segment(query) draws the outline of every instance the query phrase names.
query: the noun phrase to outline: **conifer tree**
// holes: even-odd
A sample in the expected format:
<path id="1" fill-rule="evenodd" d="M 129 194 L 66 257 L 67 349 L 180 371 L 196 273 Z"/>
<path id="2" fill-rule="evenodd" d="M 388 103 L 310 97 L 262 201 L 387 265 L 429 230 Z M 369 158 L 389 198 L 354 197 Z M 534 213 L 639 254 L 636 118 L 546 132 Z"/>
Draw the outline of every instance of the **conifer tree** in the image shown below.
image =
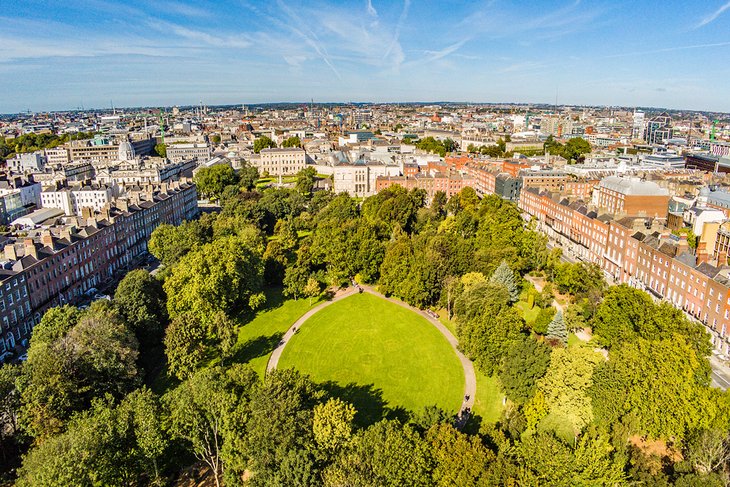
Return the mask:
<path id="1" fill-rule="evenodd" d="M 506 262 L 502 261 L 490 278 L 490 282 L 504 286 L 508 290 L 511 302 L 516 302 L 519 298 L 519 289 L 515 279 L 514 273 Z"/>
<path id="2" fill-rule="evenodd" d="M 562 345 L 567 345 L 567 340 L 568 334 L 565 322 L 563 316 L 562 311 L 558 311 L 553 319 L 549 324 L 547 330 L 547 338 L 552 339 L 559 340 L 564 344 Z"/>

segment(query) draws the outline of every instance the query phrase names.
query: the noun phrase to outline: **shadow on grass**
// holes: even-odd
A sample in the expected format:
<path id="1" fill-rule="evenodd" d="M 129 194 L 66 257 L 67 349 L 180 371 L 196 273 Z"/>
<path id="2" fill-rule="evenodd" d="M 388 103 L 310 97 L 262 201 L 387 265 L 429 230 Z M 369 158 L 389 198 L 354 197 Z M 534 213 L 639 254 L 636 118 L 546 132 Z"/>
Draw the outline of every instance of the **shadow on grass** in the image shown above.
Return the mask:
<path id="1" fill-rule="evenodd" d="M 247 323 L 254 319 L 258 313 L 273 310 L 282 306 L 287 300 L 283 293 L 283 287 L 277 286 L 279 287 L 268 287 L 263 290 L 266 300 L 263 307 L 254 311 L 244 311 L 239 313 L 237 318 L 240 323 L 243 324 Z"/>
<path id="2" fill-rule="evenodd" d="M 331 381 L 320 384 L 329 397 L 336 397 L 353 405 L 357 411 L 353 422 L 358 426 L 366 427 L 375 423 L 383 419 L 397 419 L 403 422 L 409 421 L 409 414 L 407 410 L 399 406 L 392 408 L 387 406 L 387 402 L 383 398 L 382 390 L 375 388 L 373 384 L 361 385 L 363 384 L 350 383 L 346 385 L 342 385 Z"/>
<path id="3" fill-rule="evenodd" d="M 231 361 L 237 363 L 246 363 L 255 358 L 267 355 L 273 351 L 278 345 L 284 334 L 282 333 L 276 333 L 269 336 L 259 336 L 247 341 L 236 350 L 231 358 Z"/>

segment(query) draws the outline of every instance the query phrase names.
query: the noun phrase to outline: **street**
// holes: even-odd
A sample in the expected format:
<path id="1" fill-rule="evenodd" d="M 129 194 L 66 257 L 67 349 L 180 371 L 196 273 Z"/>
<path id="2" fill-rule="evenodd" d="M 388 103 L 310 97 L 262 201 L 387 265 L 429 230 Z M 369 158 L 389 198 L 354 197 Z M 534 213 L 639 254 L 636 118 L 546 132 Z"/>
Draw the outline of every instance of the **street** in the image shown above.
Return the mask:
<path id="1" fill-rule="evenodd" d="M 730 368 L 727 364 L 722 362 L 719 358 L 712 354 L 709 359 L 712 368 L 711 381 L 712 386 L 726 391 L 730 385 Z"/>

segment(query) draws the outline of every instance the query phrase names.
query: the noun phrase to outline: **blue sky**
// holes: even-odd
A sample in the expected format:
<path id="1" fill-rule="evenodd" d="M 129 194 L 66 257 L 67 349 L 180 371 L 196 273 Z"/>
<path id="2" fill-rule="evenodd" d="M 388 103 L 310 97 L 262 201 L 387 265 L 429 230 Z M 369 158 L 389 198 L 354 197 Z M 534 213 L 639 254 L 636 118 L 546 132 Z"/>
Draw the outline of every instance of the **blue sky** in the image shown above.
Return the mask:
<path id="1" fill-rule="evenodd" d="M 730 111 L 730 4 L 729 0 L 677 1 L 548 2 L 535 0 L 522 2 L 400 1 L 361 0 L 332 2 L 283 0 L 232 0 L 183 2 L 177 0 L 117 1 L 105 0 L 0 0 L 0 113 L 34 110 L 119 106 L 248 103 L 283 101 L 390 101 L 555 102 L 575 104 L 633 105 Z"/>

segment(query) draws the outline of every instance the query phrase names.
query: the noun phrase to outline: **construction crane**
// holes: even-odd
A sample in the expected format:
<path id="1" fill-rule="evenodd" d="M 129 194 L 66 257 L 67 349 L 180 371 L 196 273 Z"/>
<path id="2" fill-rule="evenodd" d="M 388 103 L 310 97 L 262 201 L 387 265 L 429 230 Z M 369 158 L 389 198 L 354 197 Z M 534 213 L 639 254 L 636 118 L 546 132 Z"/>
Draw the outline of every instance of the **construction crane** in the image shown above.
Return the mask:
<path id="1" fill-rule="evenodd" d="M 164 144 L 164 139 L 165 135 L 164 128 L 163 113 L 161 109 L 159 112 L 159 120 L 161 135 L 161 143 Z"/>

